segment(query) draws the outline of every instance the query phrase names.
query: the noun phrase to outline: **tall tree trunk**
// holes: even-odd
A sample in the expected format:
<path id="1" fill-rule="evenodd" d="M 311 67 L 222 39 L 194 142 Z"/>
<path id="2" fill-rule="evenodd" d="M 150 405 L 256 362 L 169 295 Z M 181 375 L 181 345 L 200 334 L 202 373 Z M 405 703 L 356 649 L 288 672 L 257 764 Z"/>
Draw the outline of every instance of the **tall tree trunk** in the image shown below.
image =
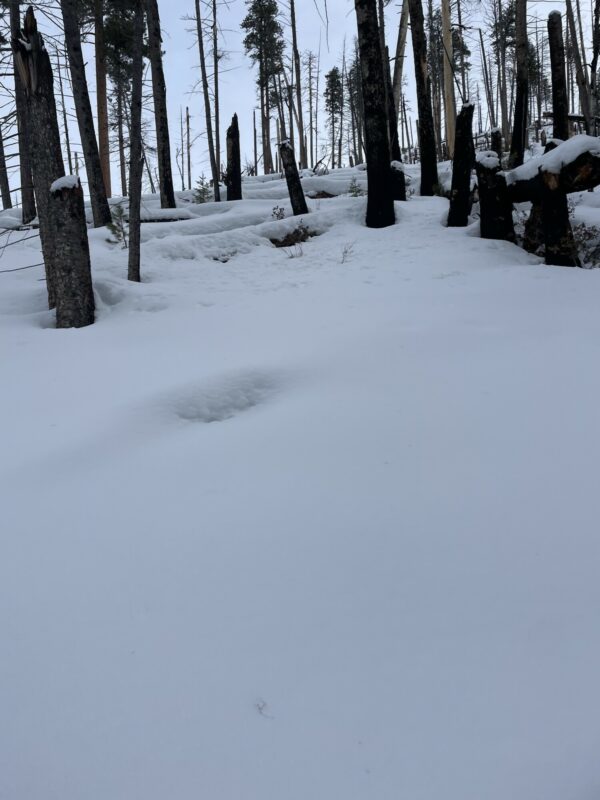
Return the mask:
<path id="1" fill-rule="evenodd" d="M 479 30 L 481 55 L 484 81 L 488 111 L 490 119 L 490 127 L 495 130 L 496 126 L 496 118 L 494 106 L 492 86 L 488 68 L 487 58 L 484 46 L 483 36 L 481 30 Z"/>
<path id="2" fill-rule="evenodd" d="M 453 46 L 450 13 L 450 0 L 442 0 L 441 5 L 443 52 L 443 84 L 445 117 L 446 139 L 448 151 L 448 156 L 451 160 L 454 155 L 454 143 L 456 128 L 456 108 L 454 90 L 453 55 Z"/>
<path id="3" fill-rule="evenodd" d="M 393 76 L 393 96 L 395 108 L 399 111 L 401 102 L 404 63 L 409 17 L 409 0 L 403 0 L 396 48 Z"/>
<path id="4" fill-rule="evenodd" d="M 61 104 L 61 108 L 63 120 L 63 126 L 69 171 L 69 175 L 73 173 L 73 168 L 68 119 L 64 91 L 61 64 L 59 53 L 57 51 L 57 60 L 58 78 Z"/>
<path id="5" fill-rule="evenodd" d="M 553 130 L 553 137 L 565 140 L 569 138 L 568 118 L 568 104 L 566 88 L 565 61 L 565 54 L 562 31 L 562 21 L 560 12 L 552 11 L 548 18 L 548 30 L 551 66 L 552 86 Z"/>
<path id="6" fill-rule="evenodd" d="M 126 164 L 125 147 L 123 97 L 122 85 L 116 86 L 117 96 L 117 125 L 118 145 L 121 183 L 121 193 L 124 198 L 128 195 Z"/>
<path id="7" fill-rule="evenodd" d="M 362 83 L 362 93 L 365 117 L 366 152 L 368 185 L 368 199 L 366 223 L 368 227 L 379 228 L 395 224 L 395 219 L 391 172 L 391 161 L 388 134 L 385 83 L 383 72 L 383 57 L 379 32 L 376 0 L 355 0 Z"/>
<path id="8" fill-rule="evenodd" d="M 305 141 L 305 136 L 302 95 L 302 78 L 300 56 L 298 48 L 296 23 L 295 0 L 290 0 L 290 11 L 292 35 L 292 51 L 294 67 L 295 86 L 296 96 L 297 120 L 299 144 L 299 153 L 301 165 L 304 170 L 308 167 L 307 155 Z"/>
<path id="9" fill-rule="evenodd" d="M 189 107 L 186 107 L 186 143 L 187 165 L 188 188 L 191 190 L 192 188 L 192 178 L 191 155 L 192 144 L 191 141 L 190 118 Z M 182 149 L 183 151 L 183 144 Z"/>
<path id="10" fill-rule="evenodd" d="M 104 0 L 94 0 L 95 59 L 96 86 L 97 100 L 98 140 L 99 155 L 106 194 L 110 198 L 112 194 L 112 187 L 110 155 L 107 87 L 106 54 L 104 32 Z"/>
<path id="11" fill-rule="evenodd" d="M 142 133 L 141 127 L 142 115 L 144 23 L 144 13 L 143 0 L 133 0 L 135 11 L 133 27 L 131 97 L 130 132 L 129 216 L 128 280 L 136 282 L 141 282 L 141 199 L 143 170 Z"/>
<path id="12" fill-rule="evenodd" d="M 18 139 L 22 217 L 23 224 L 29 224 L 37 215 L 34 192 L 30 152 L 29 132 L 27 126 L 27 103 L 25 89 L 15 61 L 14 68 L 15 95 L 18 131 Z M 19 39 L 21 26 L 20 15 L 20 0 L 10 0 L 10 19 L 11 37 L 13 42 Z"/>
<path id="13" fill-rule="evenodd" d="M 213 182 L 214 198 L 215 202 L 220 202 L 220 181 L 219 166 L 216 161 L 215 144 L 213 136 L 213 131 L 212 116 L 207 73 L 201 15 L 200 0 L 195 0 L 195 6 L 198 44 L 205 113 L 206 127 L 206 131 L 208 142 L 211 171 Z"/>
<path id="14" fill-rule="evenodd" d="M 586 71 L 583 60 L 584 54 L 581 53 L 578 42 L 578 38 L 571 0 L 566 0 L 566 6 L 567 18 L 570 35 L 570 40 L 575 63 L 575 67 L 576 79 L 579 91 L 581 111 L 585 119 L 585 128 L 587 134 L 591 134 L 593 129 L 593 122 L 592 118 L 590 97 Z"/>
<path id="15" fill-rule="evenodd" d="M 4 145 L 2 129 L 0 124 L 0 191 L 4 210 L 12 208 L 12 201 L 10 191 Z"/>
<path id="16" fill-rule="evenodd" d="M 409 0 L 409 6 L 415 70 L 419 119 L 419 141 L 421 160 L 421 184 L 420 191 L 422 196 L 433 196 L 438 183 L 435 137 L 431 99 L 431 85 L 427 61 L 427 45 L 424 27 L 424 21 L 421 0 Z"/>
<path id="17" fill-rule="evenodd" d="M 498 0 L 498 23 L 500 32 L 499 53 L 499 87 L 501 115 L 502 132 L 504 140 L 508 145 L 510 137 L 509 130 L 508 95 L 507 90 L 506 63 L 506 43 L 504 34 L 505 26 L 503 18 L 504 11 L 502 7 L 501 0 Z"/>
<path id="18" fill-rule="evenodd" d="M 86 169 L 90 197 L 95 228 L 109 224 L 112 220 L 103 179 L 91 105 L 89 96 L 81 43 L 77 0 L 61 0 L 61 6 L 74 98 L 79 130 Z"/>
<path id="19" fill-rule="evenodd" d="M 212 5 L 213 20 L 212 25 L 213 49 L 213 85 L 214 107 L 215 131 L 215 159 L 220 177 L 221 163 L 220 117 L 219 55 L 218 46 L 217 6 L 217 0 L 213 0 Z"/>
<path id="20" fill-rule="evenodd" d="M 516 55 L 516 93 L 514 113 L 514 121 L 509 160 L 509 166 L 513 168 L 523 163 L 525 150 L 527 146 L 528 117 L 529 63 L 527 27 L 527 0 L 516 0 L 515 23 Z"/>
<path id="21" fill-rule="evenodd" d="M 33 10 L 30 6 L 25 16 L 23 30 L 18 40 L 13 39 L 12 44 L 16 66 L 19 72 L 26 99 L 25 109 L 32 170 L 38 214 L 40 235 L 45 266 L 49 307 L 54 308 L 56 304 L 56 254 L 57 228 L 50 204 L 50 190 L 53 182 L 64 175 L 64 168 L 55 100 L 52 69 L 49 56 L 38 30 Z"/>
<path id="22" fill-rule="evenodd" d="M 237 114 L 234 114 L 231 125 L 227 131 L 227 201 L 242 200 L 242 184 L 241 165 L 240 138 L 238 120 Z"/>
<path id="23" fill-rule="evenodd" d="M 474 110 L 473 104 L 468 104 L 463 106 L 457 120 L 455 148 L 453 161 L 450 206 L 448 218 L 448 227 L 462 227 L 467 226 L 470 208 L 471 184 L 471 175 L 474 164 L 475 153 L 472 134 L 472 122 Z"/>
<path id="24" fill-rule="evenodd" d="M 176 203 L 174 191 L 171 160 L 170 139 L 167 107 L 166 90 L 162 56 L 162 40 L 159 11 L 157 0 L 144 0 L 147 21 L 148 35 L 148 53 L 151 65 L 155 121 L 157 145 L 157 155 L 161 204 L 161 208 L 176 208 Z"/>

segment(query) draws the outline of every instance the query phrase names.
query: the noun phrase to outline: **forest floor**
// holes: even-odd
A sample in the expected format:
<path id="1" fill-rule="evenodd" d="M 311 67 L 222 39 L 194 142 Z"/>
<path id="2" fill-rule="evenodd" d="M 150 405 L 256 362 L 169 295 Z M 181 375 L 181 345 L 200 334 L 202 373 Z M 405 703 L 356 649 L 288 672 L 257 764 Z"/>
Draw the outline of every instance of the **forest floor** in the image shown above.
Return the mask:
<path id="1" fill-rule="evenodd" d="M 0 517 L 2 524 L 0 559 L 0 798 L 8 800 L 409 800 L 593 800 L 600 790 L 600 492 L 598 486 L 600 442 L 600 270 L 550 268 L 510 243 L 479 240 L 476 222 L 466 229 L 445 229 L 446 199 L 414 197 L 397 207 L 397 226 L 377 231 L 364 228 L 365 197 L 312 200 L 305 224 L 315 236 L 296 248 L 274 248 L 268 240 L 282 238 L 299 220 L 273 220 L 274 206 L 289 210 L 284 182 L 252 180 L 241 203 L 193 205 L 182 199 L 178 214 L 160 212 L 147 197 L 143 230 L 142 284 L 126 282 L 126 251 L 103 230 L 90 233 L 98 322 L 83 330 L 54 330 L 40 268 L 0 274 Z M 4 250 L 0 270 L 41 262 L 37 239 Z M 344 171 L 305 182 L 308 190 L 328 193 L 365 173 Z M 583 199 L 582 213 L 600 221 L 596 192 Z"/>

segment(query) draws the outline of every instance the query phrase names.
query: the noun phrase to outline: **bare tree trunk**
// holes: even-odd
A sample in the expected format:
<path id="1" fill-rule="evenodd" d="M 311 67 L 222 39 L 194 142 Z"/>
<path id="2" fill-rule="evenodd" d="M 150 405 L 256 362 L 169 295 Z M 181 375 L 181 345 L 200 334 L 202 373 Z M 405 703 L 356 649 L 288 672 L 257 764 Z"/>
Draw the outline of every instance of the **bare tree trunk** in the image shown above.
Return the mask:
<path id="1" fill-rule="evenodd" d="M 45 266 L 49 307 L 54 308 L 56 304 L 56 249 L 57 231 L 50 204 L 50 189 L 55 180 L 64 175 L 64 169 L 54 92 L 52 69 L 48 53 L 38 32 L 33 10 L 30 6 L 25 16 L 23 30 L 19 38 L 12 41 L 15 63 L 21 79 L 26 99 L 26 125 L 29 132 L 29 148 L 38 213 L 40 235 Z"/>
<path id="2" fill-rule="evenodd" d="M 189 107 L 186 107 L 186 142 L 187 164 L 188 188 L 192 190 L 192 181 L 191 158 L 191 147 L 190 118 Z M 183 142 L 182 144 L 182 151 L 183 149 Z"/>
<path id="3" fill-rule="evenodd" d="M 421 161 L 421 184 L 420 191 L 422 196 L 430 196 L 434 194 L 438 181 L 435 138 L 431 99 L 431 85 L 427 61 L 427 46 L 421 0 L 409 0 L 409 6 L 417 91 L 417 96 L 419 119 L 419 141 Z"/>
<path id="4" fill-rule="evenodd" d="M 162 40 L 159 11 L 157 0 L 144 0 L 147 21 L 148 37 L 148 53 L 151 65 L 155 122 L 157 146 L 157 154 L 161 208 L 175 208 L 176 204 L 174 192 L 171 159 L 170 140 L 167 108 L 166 89 L 162 56 Z"/>
<path id="5" fill-rule="evenodd" d="M 491 81 L 489 73 L 487 60 L 481 28 L 479 31 L 482 65 L 488 112 L 490 119 L 490 126 L 492 129 L 496 128 L 496 119 Z"/>
<path id="6" fill-rule="evenodd" d="M 448 157 L 452 159 L 454 154 L 454 142 L 456 131 L 456 109 L 453 80 L 454 80 L 452 59 L 453 55 L 453 46 L 450 13 L 450 0 L 442 0 L 441 6 L 443 53 L 443 83 L 446 137 L 448 152 Z"/>
<path id="7" fill-rule="evenodd" d="M 525 150 L 527 146 L 528 116 L 529 66 L 527 24 L 527 0 L 516 0 L 515 25 L 516 49 L 516 95 L 514 113 L 514 123 L 510 149 L 509 166 L 514 167 L 523 163 Z"/>
<path id="8" fill-rule="evenodd" d="M 294 152 L 289 141 L 285 140 L 280 142 L 279 150 L 288 188 L 291 203 L 294 216 L 304 215 L 309 213 L 300 179 Z"/>
<path id="9" fill-rule="evenodd" d="M 567 20 L 570 34 L 570 38 L 575 64 L 576 79 L 579 91 L 581 111 L 585 119 L 585 128 L 587 134 L 591 134 L 593 128 L 593 124 L 589 91 L 583 56 L 579 47 L 576 27 L 571 0 L 566 0 Z"/>
<path id="10" fill-rule="evenodd" d="M 238 120 L 237 114 L 234 114 L 231 125 L 227 131 L 227 201 L 242 200 L 242 184 L 241 165 L 240 138 Z"/>
<path id="11" fill-rule="evenodd" d="M 143 0 L 133 0 L 135 11 L 133 27 L 130 135 L 129 218 L 128 279 L 135 282 L 141 282 L 141 201 L 143 166 L 144 162 L 142 150 L 142 132 L 141 127 L 142 115 L 144 15 Z"/>
<path id="12" fill-rule="evenodd" d="M 215 128 L 215 159 L 220 177 L 221 163 L 220 116 L 219 67 L 218 34 L 217 19 L 217 0 L 213 0 L 212 4 L 213 20 L 212 28 L 213 46 L 213 85 Z"/>
<path id="13" fill-rule="evenodd" d="M 303 113 L 302 92 L 302 76 L 301 71 L 300 56 L 298 48 L 297 35 L 295 5 L 295 0 L 290 0 L 290 11 L 292 35 L 292 51 L 294 67 L 296 98 L 297 120 L 299 143 L 299 153 L 301 165 L 304 170 L 308 167 L 305 140 L 305 134 Z"/>
<path id="14" fill-rule="evenodd" d="M 126 168 L 125 147 L 124 126 L 123 121 L 124 117 L 123 108 L 123 95 L 122 86 L 117 86 L 117 123 L 118 143 L 121 185 L 121 193 L 124 198 L 128 193 Z"/>
<path id="15" fill-rule="evenodd" d="M 215 145 L 213 134 L 212 116 L 205 56 L 200 0 L 195 0 L 196 21 L 202 85 L 203 91 L 207 137 L 208 141 L 210 163 L 213 182 L 214 196 L 215 203 L 220 201 L 220 180 L 219 167 L 216 160 Z"/>
<path id="16" fill-rule="evenodd" d="M 3 137 L 1 125 L 0 126 L 0 191 L 4 210 L 12 208 L 12 202 L 8 177 Z"/>
<path id="17" fill-rule="evenodd" d="M 57 328 L 79 328 L 93 324 L 95 311 L 88 238 L 83 193 L 79 178 L 58 182 L 50 189 L 50 214 L 56 222 L 55 254 L 56 260 L 56 312 Z"/>
<path id="18" fill-rule="evenodd" d="M 555 11 L 548 16 L 548 30 L 551 66 L 552 84 L 553 130 L 553 137 L 565 140 L 569 138 L 568 117 L 568 103 L 566 90 L 565 55 L 562 32 L 561 12 Z"/>
<path id="19" fill-rule="evenodd" d="M 25 88 L 15 60 L 14 67 L 15 95 L 18 131 L 22 219 L 23 224 L 29 224 L 37 215 L 34 193 L 30 152 L 29 132 L 27 126 L 27 119 L 28 115 Z M 21 26 L 20 15 L 20 0 L 10 0 L 10 18 L 11 38 L 14 42 L 19 39 Z"/>
<path id="20" fill-rule="evenodd" d="M 98 140 L 99 155 L 104 183 L 107 197 L 111 197 L 112 193 L 108 113 L 107 88 L 106 55 L 104 36 L 104 0 L 94 0 L 95 55 L 96 88 L 97 96 Z"/>
<path id="21" fill-rule="evenodd" d="M 402 90 L 403 72 L 409 17 L 409 4 L 408 0 L 403 0 L 396 48 L 393 76 L 393 97 L 396 110 L 400 109 Z"/>
<path id="22" fill-rule="evenodd" d="M 63 125 L 69 172 L 71 175 L 73 173 L 72 152 L 71 152 L 69 128 L 64 92 L 61 64 L 59 53 L 57 51 L 57 58 L 58 78 L 62 113 L 63 121 Z"/>
<path id="23" fill-rule="evenodd" d="M 395 219 L 391 173 L 391 161 L 388 134 L 385 83 L 383 72 L 383 57 L 378 22 L 376 0 L 355 0 L 362 81 L 362 93 L 365 117 L 366 151 L 368 186 L 368 199 L 366 223 L 368 227 L 379 228 L 395 224 Z"/>
<path id="24" fill-rule="evenodd" d="M 474 110 L 473 104 L 463 105 L 457 120 L 455 145 L 452 174 L 452 182 L 449 213 L 448 218 L 448 227 L 463 227 L 467 225 L 470 209 L 471 185 L 471 175 L 474 163 L 475 154 L 472 135 L 472 122 Z"/>
<path id="25" fill-rule="evenodd" d="M 498 175 L 501 169 L 500 162 L 495 153 L 491 151 L 479 153 L 476 168 L 480 207 L 480 232 L 482 238 L 506 240 L 514 242 L 515 238 L 512 214 L 512 204 L 508 197 L 506 183 L 502 175 Z"/>
<path id="26" fill-rule="evenodd" d="M 110 223 L 112 219 L 105 189 L 87 83 L 81 43 L 77 4 L 77 0 L 61 0 L 61 7 L 72 82 L 73 92 L 78 124 L 88 180 L 88 185 L 95 227 L 101 227 Z"/>

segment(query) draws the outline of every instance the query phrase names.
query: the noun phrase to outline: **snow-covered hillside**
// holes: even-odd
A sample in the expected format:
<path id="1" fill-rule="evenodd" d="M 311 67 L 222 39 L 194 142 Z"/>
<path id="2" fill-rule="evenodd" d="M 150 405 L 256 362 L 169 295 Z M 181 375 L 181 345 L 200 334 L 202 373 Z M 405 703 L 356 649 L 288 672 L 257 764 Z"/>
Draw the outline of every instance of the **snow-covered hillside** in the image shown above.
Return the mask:
<path id="1" fill-rule="evenodd" d="M 298 221 L 272 219 L 274 205 L 290 210 L 282 180 L 247 181 L 244 201 L 219 205 L 182 203 L 173 220 L 143 224 L 142 285 L 126 282 L 126 252 L 103 231 L 90 232 L 98 322 L 82 330 L 54 330 L 40 268 L 0 274 L 1 457 L 0 658 L 0 799 L 7 800 L 532 800 L 593 800 L 600 790 L 600 565 L 599 414 L 600 270 L 554 269 L 506 242 L 482 241 L 476 224 L 466 229 L 445 229 L 446 199 L 415 197 L 397 207 L 397 226 L 374 232 L 363 227 L 365 197 L 310 199 L 309 241 L 292 248 L 273 247 Z M 0 262 L 0 271 L 40 262 L 39 241 L 17 231 Z M 307 190 L 326 193 L 365 177 L 359 170 L 313 179 Z M 146 197 L 145 219 L 168 218 Z"/>

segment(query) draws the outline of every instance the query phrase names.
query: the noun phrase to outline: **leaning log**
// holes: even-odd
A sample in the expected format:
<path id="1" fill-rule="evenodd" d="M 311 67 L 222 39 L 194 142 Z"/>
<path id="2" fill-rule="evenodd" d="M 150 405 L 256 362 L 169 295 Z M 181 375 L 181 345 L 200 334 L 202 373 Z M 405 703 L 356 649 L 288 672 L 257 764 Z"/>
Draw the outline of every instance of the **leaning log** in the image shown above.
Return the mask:
<path id="1" fill-rule="evenodd" d="M 294 151 L 289 140 L 285 140 L 280 143 L 279 147 L 281 159 L 285 174 L 289 194 L 294 216 L 308 214 L 308 209 L 303 189 L 301 183 L 295 158 Z"/>
<path id="2" fill-rule="evenodd" d="M 463 106 L 456 120 L 450 203 L 448 218 L 448 227 L 463 227 L 467 225 L 470 210 L 471 176 L 475 154 L 472 133 L 472 122 L 474 110 L 474 105 L 469 103 Z"/>
<path id="3" fill-rule="evenodd" d="M 55 182 L 50 188 L 50 205 L 52 216 L 55 221 L 55 245 L 56 265 L 55 276 L 56 298 L 56 319 L 58 328 L 80 328 L 93 323 L 95 309 L 92 283 L 88 237 L 82 188 L 78 176 L 68 176 Z"/>
<path id="4" fill-rule="evenodd" d="M 231 126 L 227 130 L 226 144 L 227 152 L 227 168 L 226 177 L 227 201 L 242 200 L 242 194 L 241 155 L 240 152 L 240 137 L 237 113 L 233 115 Z"/>
<path id="5" fill-rule="evenodd" d="M 482 238 L 491 239 L 500 239 L 515 242 L 515 236 L 512 215 L 512 204 L 508 196 L 506 181 L 501 169 L 500 161 L 496 153 L 492 151 L 482 151 L 477 153 L 476 164 L 476 170 L 480 209 L 480 232 Z"/>

